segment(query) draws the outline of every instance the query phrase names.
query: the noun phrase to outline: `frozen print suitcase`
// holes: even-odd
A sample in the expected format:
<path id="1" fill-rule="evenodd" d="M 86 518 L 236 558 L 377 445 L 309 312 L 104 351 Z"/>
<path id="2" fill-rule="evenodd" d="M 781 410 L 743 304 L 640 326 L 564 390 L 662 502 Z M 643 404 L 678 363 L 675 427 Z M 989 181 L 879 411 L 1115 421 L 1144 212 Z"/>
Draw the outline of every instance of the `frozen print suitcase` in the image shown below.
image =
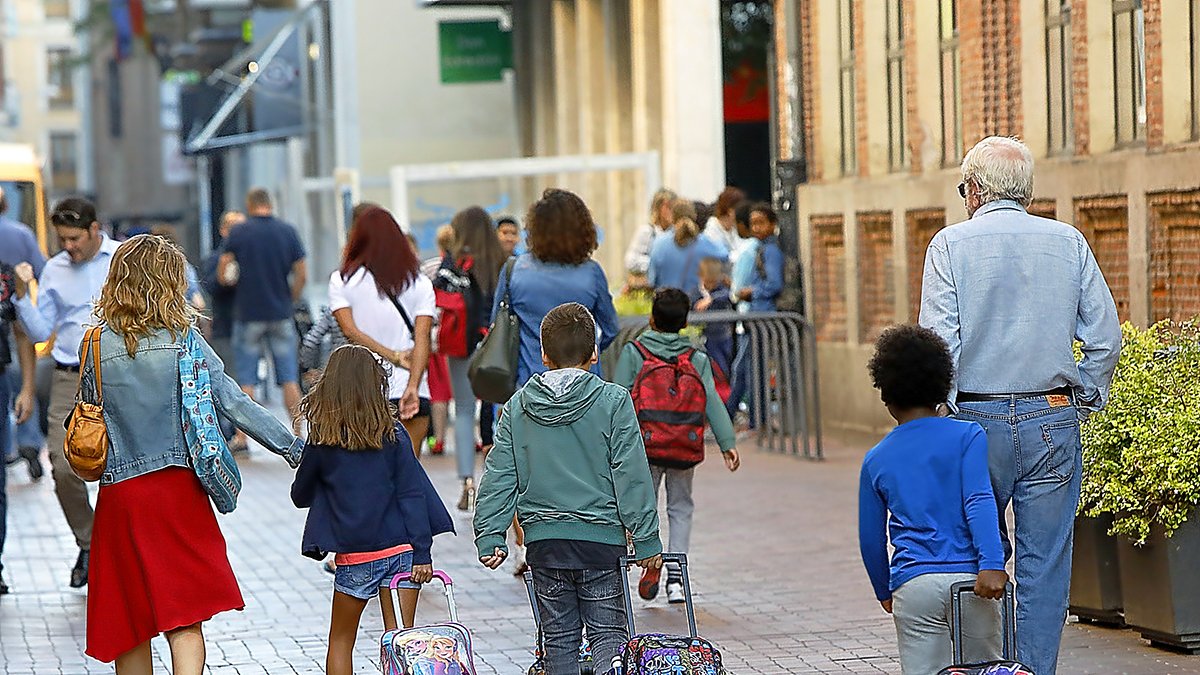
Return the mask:
<path id="1" fill-rule="evenodd" d="M 1035 675 L 1030 668 L 1014 660 L 1016 656 L 1016 630 L 1014 585 L 1010 582 L 1006 585 L 1004 597 L 1002 601 L 1002 622 L 1003 642 L 1002 659 L 978 663 L 964 663 L 963 648 L 963 626 L 962 597 L 964 593 L 974 593 L 974 582 L 967 581 L 954 584 L 951 588 L 951 614 L 950 618 L 954 665 L 949 666 L 940 671 L 937 675 Z"/>
<path id="2" fill-rule="evenodd" d="M 478 675 L 473 660 L 471 633 L 458 620 L 451 578 L 444 571 L 434 570 L 434 577 L 443 583 L 449 611 L 450 621 L 411 628 L 386 631 L 381 640 L 381 669 L 384 675 Z M 389 587 L 394 592 L 399 584 L 410 577 L 410 573 L 400 573 L 391 580 Z"/>
<path id="3" fill-rule="evenodd" d="M 628 630 L 631 638 L 624 648 L 614 670 L 621 675 L 726 675 L 719 650 L 709 641 L 698 636 L 686 554 L 669 553 L 662 556 L 665 563 L 677 563 L 681 568 L 689 635 L 681 636 L 656 633 L 636 634 L 632 598 L 628 578 L 628 567 L 635 562 L 633 558 L 623 556 L 621 564 L 623 578 L 622 591 L 626 609 Z"/>

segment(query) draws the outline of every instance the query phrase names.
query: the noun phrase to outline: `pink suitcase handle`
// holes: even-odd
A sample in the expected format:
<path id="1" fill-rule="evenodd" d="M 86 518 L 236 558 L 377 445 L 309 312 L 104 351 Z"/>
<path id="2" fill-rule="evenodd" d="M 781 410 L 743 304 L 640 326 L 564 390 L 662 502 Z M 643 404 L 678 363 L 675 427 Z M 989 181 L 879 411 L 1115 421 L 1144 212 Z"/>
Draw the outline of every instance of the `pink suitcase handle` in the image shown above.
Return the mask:
<path id="1" fill-rule="evenodd" d="M 433 578 L 440 580 L 443 584 L 449 612 L 450 620 L 454 622 L 458 622 L 458 614 L 453 592 L 453 582 L 450 576 L 444 571 L 435 569 L 433 572 Z M 411 572 L 402 572 L 395 575 L 391 580 L 388 587 L 395 590 L 401 582 L 411 580 Z"/>

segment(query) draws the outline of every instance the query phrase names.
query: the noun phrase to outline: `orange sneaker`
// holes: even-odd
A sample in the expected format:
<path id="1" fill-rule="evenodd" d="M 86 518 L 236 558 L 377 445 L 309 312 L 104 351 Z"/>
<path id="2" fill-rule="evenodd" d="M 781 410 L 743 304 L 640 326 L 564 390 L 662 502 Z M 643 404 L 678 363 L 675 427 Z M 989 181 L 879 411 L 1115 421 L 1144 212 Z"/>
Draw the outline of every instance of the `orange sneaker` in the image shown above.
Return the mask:
<path id="1" fill-rule="evenodd" d="M 642 573 L 638 586 L 638 592 L 640 597 L 646 600 L 652 600 L 658 595 L 661 575 L 661 568 L 645 568 Z"/>

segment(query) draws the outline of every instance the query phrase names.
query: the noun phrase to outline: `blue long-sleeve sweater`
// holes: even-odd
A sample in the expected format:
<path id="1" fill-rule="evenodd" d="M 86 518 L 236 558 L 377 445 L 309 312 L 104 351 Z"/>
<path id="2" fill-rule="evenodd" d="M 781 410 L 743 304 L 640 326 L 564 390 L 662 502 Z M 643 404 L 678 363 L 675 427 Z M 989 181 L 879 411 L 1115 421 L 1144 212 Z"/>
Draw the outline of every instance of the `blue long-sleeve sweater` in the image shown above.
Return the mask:
<path id="1" fill-rule="evenodd" d="M 777 300 L 782 292 L 784 283 L 784 257 L 776 236 L 772 236 L 762 241 L 755 253 L 754 270 L 751 285 L 752 295 L 750 301 L 750 311 L 775 311 Z"/>
<path id="2" fill-rule="evenodd" d="M 927 573 L 976 573 L 980 570 L 1004 570 L 1004 552 L 1000 541 L 998 513 L 990 482 L 985 431 L 977 424 L 945 418 L 927 416 L 896 427 L 864 457 L 860 481 L 859 508 L 859 537 L 861 554 L 878 600 L 888 600 L 896 589 L 913 578 Z M 887 546 L 889 536 L 895 550 L 889 566 Z"/>

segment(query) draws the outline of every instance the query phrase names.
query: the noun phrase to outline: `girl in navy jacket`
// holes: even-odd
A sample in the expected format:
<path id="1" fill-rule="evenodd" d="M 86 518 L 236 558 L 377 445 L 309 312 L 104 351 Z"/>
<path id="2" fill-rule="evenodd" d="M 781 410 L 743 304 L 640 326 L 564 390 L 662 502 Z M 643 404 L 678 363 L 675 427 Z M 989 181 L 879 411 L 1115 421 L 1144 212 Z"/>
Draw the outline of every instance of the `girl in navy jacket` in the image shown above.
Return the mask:
<path id="1" fill-rule="evenodd" d="M 290 493 L 295 506 L 309 509 L 302 542 L 302 554 L 320 560 L 332 552 L 337 560 L 326 672 L 332 675 L 353 673 L 352 653 L 363 608 L 397 573 L 411 572 L 411 580 L 400 585 L 401 618 L 405 627 L 413 626 L 420 584 L 432 580 L 432 536 L 454 530 L 450 516 L 415 456 L 409 437 L 398 425 L 388 399 L 388 372 L 371 351 L 361 346 L 349 345 L 334 350 L 323 376 L 300 405 L 309 426 L 309 438 Z M 384 622 L 394 624 L 390 596 L 385 594 Z"/>

